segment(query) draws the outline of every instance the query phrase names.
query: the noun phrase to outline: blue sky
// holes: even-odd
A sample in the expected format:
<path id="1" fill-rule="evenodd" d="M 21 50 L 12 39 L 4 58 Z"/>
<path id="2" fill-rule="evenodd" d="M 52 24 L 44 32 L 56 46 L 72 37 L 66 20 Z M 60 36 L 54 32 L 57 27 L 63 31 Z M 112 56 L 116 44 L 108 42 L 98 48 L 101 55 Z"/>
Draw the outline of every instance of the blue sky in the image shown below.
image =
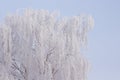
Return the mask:
<path id="1" fill-rule="evenodd" d="M 89 73 L 88 80 L 120 80 L 120 0 L 0 0 L 0 21 L 2 21 L 6 14 L 13 13 L 17 10 L 16 9 L 26 8 L 41 9 L 46 9 L 50 11 L 58 10 L 61 14 L 61 16 L 69 16 L 83 14 L 83 13 L 87 14 L 92 15 L 95 21 L 95 25 L 93 30 L 89 32 L 88 42 L 89 42 L 88 46 L 88 50 L 86 51 L 85 55 L 88 59 L 92 66 L 91 70 Z"/>

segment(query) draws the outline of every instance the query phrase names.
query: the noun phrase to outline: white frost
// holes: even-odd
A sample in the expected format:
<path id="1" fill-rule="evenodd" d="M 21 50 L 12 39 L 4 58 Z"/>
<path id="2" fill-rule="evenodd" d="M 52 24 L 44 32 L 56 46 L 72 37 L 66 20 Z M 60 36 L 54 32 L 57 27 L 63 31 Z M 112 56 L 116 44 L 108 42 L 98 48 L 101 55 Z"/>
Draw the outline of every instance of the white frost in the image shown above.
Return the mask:
<path id="1" fill-rule="evenodd" d="M 79 16 L 75 16 L 68 18 L 64 18 L 60 19 L 53 13 L 48 12 L 50 11 L 41 10 L 37 10 L 25 9 L 21 14 L 15 13 L 17 14 L 7 16 L 5 19 L 4 23 L 0 25 L 0 80 L 86 80 L 87 75 L 86 74 L 86 73 L 88 69 L 88 63 L 81 54 L 80 49 L 82 46 L 86 45 L 87 39 L 87 32 L 92 28 L 94 23 L 92 17 L 90 16 L 83 15 Z"/>

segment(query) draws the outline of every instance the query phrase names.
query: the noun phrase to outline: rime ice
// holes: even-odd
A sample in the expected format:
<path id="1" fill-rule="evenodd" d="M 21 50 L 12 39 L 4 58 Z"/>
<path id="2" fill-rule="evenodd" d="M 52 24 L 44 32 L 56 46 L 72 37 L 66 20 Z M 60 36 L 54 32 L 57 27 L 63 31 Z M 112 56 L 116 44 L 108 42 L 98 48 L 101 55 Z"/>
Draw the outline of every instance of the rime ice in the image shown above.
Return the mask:
<path id="1" fill-rule="evenodd" d="M 6 17 L 4 23 L 0 25 L 0 80 L 86 80 L 87 75 L 86 75 L 88 68 L 88 64 L 87 60 L 82 57 L 80 50 L 82 46 L 86 45 L 87 39 L 87 33 L 93 26 L 93 20 L 91 16 L 82 15 L 80 16 L 74 16 L 72 17 L 59 19 L 54 13 L 44 10 L 37 10 L 25 9 L 21 14 L 17 13 L 13 15 L 10 15 Z"/>

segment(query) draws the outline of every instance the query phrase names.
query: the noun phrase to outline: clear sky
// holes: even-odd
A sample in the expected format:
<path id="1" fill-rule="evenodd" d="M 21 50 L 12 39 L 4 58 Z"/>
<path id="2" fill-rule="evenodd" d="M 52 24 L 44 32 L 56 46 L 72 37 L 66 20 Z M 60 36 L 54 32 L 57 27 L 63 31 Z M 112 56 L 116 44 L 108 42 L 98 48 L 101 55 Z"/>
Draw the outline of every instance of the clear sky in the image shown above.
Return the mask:
<path id="1" fill-rule="evenodd" d="M 0 0 L 0 21 L 2 21 L 4 16 L 10 13 L 14 13 L 16 10 L 17 9 L 25 8 L 42 9 L 46 9 L 50 11 L 52 11 L 56 10 L 60 12 L 62 16 L 69 16 L 83 14 L 83 13 L 92 15 L 95 21 L 95 25 L 93 30 L 90 33 L 89 31 L 88 43 L 89 41 L 88 47 L 88 51 L 86 51 L 85 55 L 88 59 L 90 62 L 92 66 L 91 70 L 89 73 L 88 80 L 120 80 L 120 0 Z"/>

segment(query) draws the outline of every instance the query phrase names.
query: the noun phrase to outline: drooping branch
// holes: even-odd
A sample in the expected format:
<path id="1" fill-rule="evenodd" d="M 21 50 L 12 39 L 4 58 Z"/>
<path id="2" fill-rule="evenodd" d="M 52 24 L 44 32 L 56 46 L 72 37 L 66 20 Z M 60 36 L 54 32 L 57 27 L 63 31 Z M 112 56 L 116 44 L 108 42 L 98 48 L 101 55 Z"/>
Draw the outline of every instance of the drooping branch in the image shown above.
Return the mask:
<path id="1" fill-rule="evenodd" d="M 7 75 L 0 77 L 1 80 L 3 80 L 5 76 L 6 77 L 10 80 L 19 80 L 17 79 L 24 80 L 85 80 L 88 63 L 86 61 L 82 56 L 80 51 L 82 46 L 86 45 L 87 39 L 87 34 L 89 30 L 93 27 L 94 22 L 91 16 L 84 15 L 69 17 L 71 18 L 64 18 L 60 19 L 53 13 L 48 12 L 50 11 L 41 10 L 37 10 L 25 9 L 22 14 L 15 13 L 17 14 L 7 16 L 3 24 L 0 28 L 0 57 L 0 64 L 6 68 L 8 68 L 2 71 Z M 8 64 L 4 64 L 4 60 L 6 63 Z"/>

